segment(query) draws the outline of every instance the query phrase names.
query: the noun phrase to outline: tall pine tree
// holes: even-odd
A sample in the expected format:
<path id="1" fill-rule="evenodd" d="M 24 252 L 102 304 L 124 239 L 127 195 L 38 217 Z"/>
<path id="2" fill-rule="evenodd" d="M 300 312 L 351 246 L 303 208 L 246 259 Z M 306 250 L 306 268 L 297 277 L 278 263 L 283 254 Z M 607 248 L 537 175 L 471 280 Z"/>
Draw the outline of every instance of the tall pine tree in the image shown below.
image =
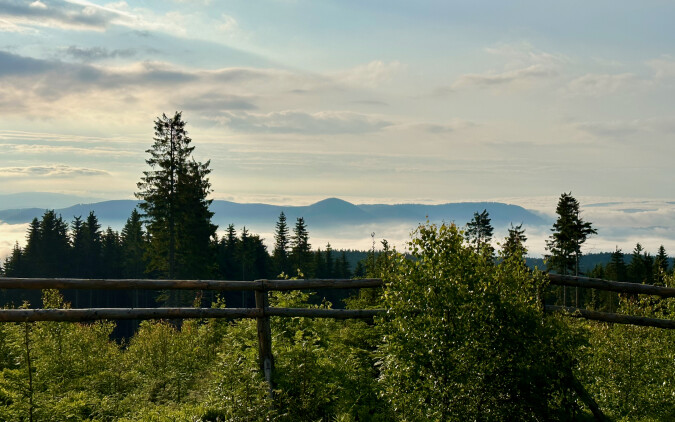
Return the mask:
<path id="1" fill-rule="evenodd" d="M 276 228 L 274 237 L 275 239 L 275 243 L 273 253 L 274 270 L 277 275 L 283 274 L 288 275 L 291 270 L 289 263 L 289 255 L 288 253 L 290 241 L 289 236 L 289 230 L 284 212 L 282 211 L 279 216 L 278 222 L 276 224 Z"/>
<path id="2" fill-rule="evenodd" d="M 562 194 L 559 200 L 556 210 L 558 217 L 551 230 L 553 232 L 550 237 L 546 242 L 546 248 L 550 253 L 546 256 L 548 268 L 556 271 L 564 275 L 573 274 L 578 275 L 578 265 L 581 254 L 581 248 L 589 236 L 597 233 L 590 222 L 583 221 L 580 216 L 580 203 L 572 196 L 571 192 Z"/>
<path id="3" fill-rule="evenodd" d="M 141 214 L 134 208 L 130 216 L 127 220 L 121 232 L 121 258 L 122 274 L 124 278 L 136 279 L 143 278 L 145 274 L 146 263 L 144 258 L 146 250 L 146 242 L 141 221 Z"/>
<path id="4" fill-rule="evenodd" d="M 151 169 L 144 172 L 138 187 L 137 198 L 142 200 L 140 207 L 143 212 L 150 241 L 148 252 L 148 269 L 163 278 L 206 278 L 214 271 L 211 241 L 215 236 L 216 226 L 211 223 L 212 212 L 208 209 L 212 201 L 206 198 L 211 191 L 211 186 L 207 176 L 210 172 L 208 162 L 203 164 L 194 160 L 192 156 L 194 147 L 190 146 L 191 140 L 188 135 L 180 112 L 176 112 L 173 117 L 168 117 L 164 114 L 155 121 L 155 132 L 154 143 L 148 151 L 151 157 L 145 161 Z"/>
<path id="5" fill-rule="evenodd" d="M 309 235 L 303 217 L 299 217 L 294 228 L 291 243 L 291 261 L 294 267 L 294 271 L 308 276 L 312 264 L 311 261 L 311 246 L 309 242 Z"/>

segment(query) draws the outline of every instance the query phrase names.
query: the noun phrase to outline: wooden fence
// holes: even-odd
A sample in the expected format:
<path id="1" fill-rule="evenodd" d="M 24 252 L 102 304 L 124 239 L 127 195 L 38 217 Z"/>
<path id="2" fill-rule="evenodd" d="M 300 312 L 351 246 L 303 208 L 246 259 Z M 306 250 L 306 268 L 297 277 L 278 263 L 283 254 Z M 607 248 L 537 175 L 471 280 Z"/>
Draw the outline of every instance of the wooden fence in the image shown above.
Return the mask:
<path id="1" fill-rule="evenodd" d="M 272 392 L 272 374 L 274 366 L 270 320 L 270 316 L 352 319 L 369 319 L 385 313 L 385 309 L 361 309 L 357 310 L 269 307 L 269 291 L 286 291 L 291 290 L 375 288 L 384 286 L 382 279 L 356 279 L 272 280 L 240 281 L 198 280 L 97 279 L 0 278 L 0 289 L 67 289 L 122 290 L 134 289 L 159 290 L 255 291 L 255 308 L 201 308 L 193 307 L 167 308 L 101 308 L 79 309 L 0 309 L 0 322 L 65 321 L 75 322 L 108 319 L 122 320 L 127 319 L 233 318 L 256 318 L 257 324 L 259 363 L 260 369 Z M 675 296 L 675 288 L 617 282 L 590 278 L 548 274 L 550 284 L 557 285 L 597 289 L 633 295 L 641 294 L 654 295 L 667 298 Z M 608 322 L 667 328 L 675 328 L 675 321 L 670 320 L 606 313 L 583 309 L 542 304 L 544 312 L 563 312 L 568 316 Z M 597 420 L 607 420 L 595 402 L 575 379 L 574 388 L 589 407 Z"/>
<path id="2" fill-rule="evenodd" d="M 593 278 L 548 274 L 550 284 L 564 286 L 588 288 L 614 292 L 624 294 L 635 295 L 639 294 L 657 296 L 664 298 L 670 298 L 675 297 L 675 288 L 634 283 L 611 281 Z M 614 323 L 656 327 L 658 328 L 675 329 L 675 320 L 625 315 L 621 314 L 601 312 L 573 307 L 548 305 L 544 305 L 544 310 L 548 312 L 564 312 L 567 316 Z"/>
<path id="3" fill-rule="evenodd" d="M 269 307 L 269 291 L 283 291 L 294 290 L 375 288 L 384 286 L 382 279 L 356 279 L 272 280 L 240 281 L 198 280 L 99 279 L 0 278 L 0 289 L 66 289 L 121 290 L 137 289 L 150 290 L 254 291 L 256 308 L 201 308 L 193 307 L 167 308 L 101 308 L 79 309 L 0 309 L 0 322 L 65 321 L 75 322 L 108 319 L 120 320 L 129 319 L 233 318 L 255 318 L 257 322 L 258 348 L 260 369 L 272 392 L 272 374 L 274 366 L 270 320 L 270 316 L 352 319 L 369 319 L 385 313 L 385 309 L 361 309 L 357 310 Z M 667 298 L 675 296 L 675 288 L 617 282 L 590 278 L 548 274 L 550 284 L 557 285 L 597 289 L 633 295 L 641 294 L 654 295 Z M 570 307 L 564 307 L 542 304 L 544 312 L 563 312 L 568 316 L 608 322 L 667 328 L 675 328 L 675 321 L 670 320 L 606 313 Z M 589 407 L 597 420 L 607 420 L 595 402 L 577 380 L 573 379 L 575 389 L 584 403 Z"/>
<path id="4" fill-rule="evenodd" d="M 336 279 L 239 281 L 202 280 L 100 279 L 8 278 L 0 278 L 0 289 L 70 289 L 115 290 L 141 289 L 148 290 L 199 290 L 222 291 L 254 291 L 256 308 L 206 308 L 188 307 L 170 308 L 166 307 L 154 308 L 100 308 L 78 309 L 0 309 L 0 322 L 66 321 L 75 322 L 109 319 L 117 320 L 134 319 L 138 320 L 151 319 L 212 318 L 255 318 L 257 322 L 259 361 L 261 371 L 270 385 L 274 363 L 270 322 L 270 316 L 348 319 L 371 319 L 376 315 L 385 313 L 384 309 L 363 309 L 359 310 L 269 307 L 269 291 L 309 290 L 326 288 L 331 289 L 352 289 L 381 287 L 383 283 L 381 279 Z"/>

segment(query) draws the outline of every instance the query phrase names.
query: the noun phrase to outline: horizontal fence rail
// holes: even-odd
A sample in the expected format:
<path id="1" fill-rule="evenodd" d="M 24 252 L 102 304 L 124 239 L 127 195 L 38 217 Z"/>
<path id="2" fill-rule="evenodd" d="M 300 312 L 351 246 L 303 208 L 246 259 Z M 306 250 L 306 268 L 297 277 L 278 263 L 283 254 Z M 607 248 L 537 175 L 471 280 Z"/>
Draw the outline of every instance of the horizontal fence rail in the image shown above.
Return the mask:
<path id="1" fill-rule="evenodd" d="M 84 279 L 62 278 L 14 278 L 0 277 L 0 289 L 75 289 L 98 290 L 127 290 L 131 289 L 148 290 L 202 290 L 225 291 L 296 290 L 328 288 L 333 289 L 349 289 L 379 287 L 383 285 L 382 279 L 318 279 L 284 280 L 230 281 L 214 280 L 167 280 L 145 279 Z"/>
<path id="2" fill-rule="evenodd" d="M 22 278 L 0 277 L 0 289 L 77 289 L 100 290 L 200 290 L 223 291 L 255 291 L 255 308 L 104 308 L 78 309 L 0 309 L 0 322 L 22 322 L 47 321 L 79 322 L 101 320 L 129 320 L 207 318 L 255 318 L 257 327 L 259 363 L 260 369 L 268 385 L 270 398 L 273 396 L 272 374 L 274 366 L 270 317 L 299 317 L 345 319 L 372 319 L 376 316 L 386 314 L 386 309 L 356 309 L 288 308 L 269 307 L 268 291 L 375 288 L 383 286 L 382 279 L 326 279 L 237 281 L 203 280 L 108 279 L 38 278 Z"/>
<path id="3" fill-rule="evenodd" d="M 621 314 L 600 312 L 572 307 L 566 307 L 550 305 L 545 305 L 546 312 L 564 312 L 567 316 L 620 324 L 625 324 L 654 327 L 668 329 L 675 329 L 675 320 L 653 318 L 647 317 L 625 315 Z"/>
<path id="4" fill-rule="evenodd" d="M 675 297 L 675 288 L 625 282 L 620 282 L 594 278 L 548 274 L 550 284 L 563 286 L 589 288 L 626 294 L 642 294 L 670 298 Z M 570 317 L 581 318 L 612 323 L 645 326 L 667 329 L 675 329 L 675 320 L 646 317 L 602 312 L 573 307 L 549 305 L 544 305 L 545 312 L 560 312 Z"/>
<path id="5" fill-rule="evenodd" d="M 667 298 L 671 297 L 675 297 L 675 288 L 625 282 L 612 281 L 594 278 L 571 276 L 566 276 L 554 274 L 548 274 L 550 284 L 575 287 L 590 288 L 620 293 L 653 295 Z"/>

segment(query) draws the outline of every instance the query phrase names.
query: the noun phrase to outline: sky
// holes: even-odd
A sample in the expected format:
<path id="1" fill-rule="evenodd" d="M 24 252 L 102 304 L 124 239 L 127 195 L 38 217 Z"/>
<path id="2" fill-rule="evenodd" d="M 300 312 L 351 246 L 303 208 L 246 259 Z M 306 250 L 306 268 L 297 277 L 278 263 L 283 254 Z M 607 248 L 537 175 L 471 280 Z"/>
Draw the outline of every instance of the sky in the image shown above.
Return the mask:
<path id="1" fill-rule="evenodd" d="M 335 196 L 356 203 L 434 203 L 515 198 L 514 203 L 537 208 L 542 198 L 550 198 L 544 210 L 553 213 L 557 196 L 564 191 L 596 202 L 615 197 L 628 201 L 673 200 L 675 111 L 675 2 L 662 0 L 581 2 L 422 0 L 418 1 L 196 0 L 97 1 L 77 0 L 0 0 L 0 193 L 42 191 L 109 199 L 133 198 L 152 143 L 154 119 L 182 110 L 198 161 L 209 161 L 214 199 L 300 205 Z M 667 206 L 658 227 L 671 227 L 672 213 Z"/>
<path id="2" fill-rule="evenodd" d="M 326 1 L 280 0 L 242 1 L 174 0 L 162 1 L 0 0 L 0 193 L 47 191 L 107 198 L 133 198 L 153 137 L 153 122 L 159 115 L 182 111 L 199 160 L 211 160 L 213 197 L 247 202 L 302 203 L 333 196 L 357 202 L 445 202 L 554 195 L 567 191 L 593 197 L 672 198 L 668 182 L 673 179 L 675 111 L 675 3 L 667 1 L 542 2 L 538 1 Z"/>

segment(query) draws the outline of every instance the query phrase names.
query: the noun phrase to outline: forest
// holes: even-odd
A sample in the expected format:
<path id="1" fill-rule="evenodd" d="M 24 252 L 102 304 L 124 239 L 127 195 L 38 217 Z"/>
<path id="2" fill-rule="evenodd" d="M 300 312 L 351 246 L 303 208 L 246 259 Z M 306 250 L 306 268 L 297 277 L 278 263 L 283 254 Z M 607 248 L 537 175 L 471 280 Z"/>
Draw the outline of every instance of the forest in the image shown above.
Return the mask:
<path id="1" fill-rule="evenodd" d="M 675 420 L 674 380 L 675 335 L 671 330 L 587 321 L 543 312 L 542 304 L 554 304 L 672 320 L 675 309 L 673 300 L 549 286 L 545 271 L 526 266 L 527 236 L 522 226 L 510 226 L 507 237 L 495 243 L 489 213 L 477 211 L 466 225 L 422 223 L 413 233 L 404 254 L 382 241 L 380 248 L 360 252 L 358 263 L 352 266 L 354 252 L 312 249 L 304 219 L 289 224 L 282 212 L 276 224 L 274 247 L 269 252 L 259 236 L 230 226 L 219 239 L 209 211 L 209 163 L 195 162 L 181 113 L 155 120 L 155 139 L 136 194 L 142 205 L 133 211 L 121 232 L 102 230 L 94 214 L 68 222 L 50 210 L 30 224 L 25 248 L 17 245 L 1 266 L 4 277 L 136 278 L 250 280 L 265 278 L 382 278 L 385 288 L 350 291 L 340 295 L 322 291 L 275 292 L 270 295 L 271 306 L 316 308 L 385 309 L 386 313 L 369 321 L 271 317 L 275 366 L 271 392 L 259 370 L 255 321 L 214 319 L 170 321 L 67 323 L 60 322 L 0 323 L 0 419 L 12 421 L 411 421 L 595 420 L 580 391 L 585 391 L 610 420 Z M 109 293 L 46 290 L 34 295 L 9 290 L 1 292 L 5 307 L 246 306 L 253 298 L 240 294 L 213 295 L 200 292 L 160 293 L 137 292 Z M 598 234 L 592 224 L 580 218 L 580 203 L 569 193 L 562 193 L 556 211 L 558 217 L 547 242 L 546 270 L 565 275 L 581 275 L 582 248 L 587 238 Z M 597 264 L 586 276 L 675 287 L 675 279 L 664 247 L 653 257 L 638 244 L 628 260 L 618 248 L 607 264 Z"/>

